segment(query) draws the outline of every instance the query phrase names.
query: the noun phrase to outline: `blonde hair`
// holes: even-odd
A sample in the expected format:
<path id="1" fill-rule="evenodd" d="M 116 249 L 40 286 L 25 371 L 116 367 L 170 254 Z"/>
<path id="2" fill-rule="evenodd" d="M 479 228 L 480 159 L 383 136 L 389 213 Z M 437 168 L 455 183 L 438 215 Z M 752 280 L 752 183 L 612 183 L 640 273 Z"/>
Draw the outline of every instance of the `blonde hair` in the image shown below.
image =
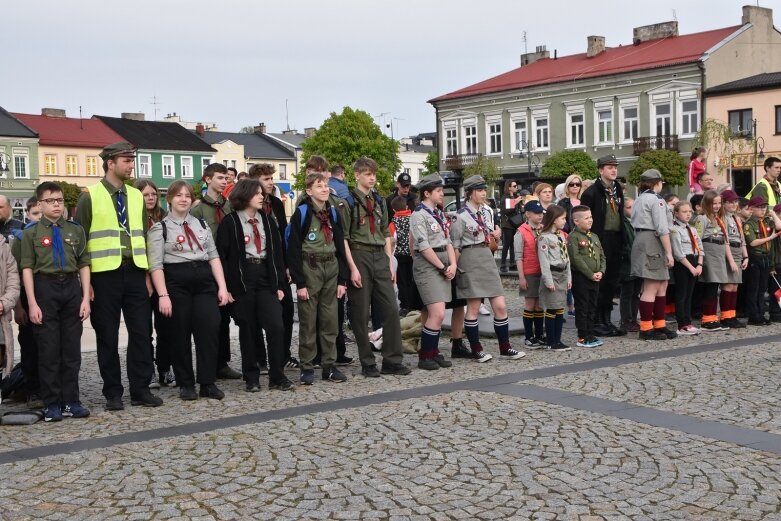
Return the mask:
<path id="1" fill-rule="evenodd" d="M 576 180 L 580 181 L 581 185 L 578 193 L 576 198 L 579 199 L 584 189 L 584 181 L 580 175 L 576 174 L 570 174 L 567 178 L 564 184 L 565 188 L 564 196 L 570 198 L 569 191 L 569 187 L 572 182 Z"/>

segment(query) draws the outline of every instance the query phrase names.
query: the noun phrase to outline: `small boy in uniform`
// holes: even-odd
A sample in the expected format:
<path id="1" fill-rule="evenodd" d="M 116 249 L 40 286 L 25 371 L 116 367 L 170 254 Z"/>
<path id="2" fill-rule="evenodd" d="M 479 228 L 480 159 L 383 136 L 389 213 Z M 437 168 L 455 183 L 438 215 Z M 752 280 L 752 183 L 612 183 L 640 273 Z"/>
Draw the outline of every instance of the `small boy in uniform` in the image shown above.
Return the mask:
<path id="1" fill-rule="evenodd" d="M 78 379 L 81 361 L 80 341 L 82 334 L 82 323 L 90 314 L 90 265 L 86 235 L 83 228 L 63 217 L 65 207 L 62 189 L 54 182 L 43 182 L 36 188 L 36 196 L 41 204 L 43 215 L 40 221 L 23 232 L 21 264 L 25 291 L 29 306 L 29 317 L 39 352 L 39 373 L 41 396 L 44 406 L 44 418 L 46 422 L 61 421 L 65 415 L 80 419 L 89 416 L 90 410 L 80 404 Z"/>
<path id="2" fill-rule="evenodd" d="M 755 196 L 750 199 L 748 206 L 752 208 L 752 216 L 744 225 L 744 234 L 749 256 L 749 261 L 744 281 L 746 297 L 746 309 L 748 317 L 748 324 L 757 326 L 768 325 L 772 323 L 765 318 L 764 306 L 765 292 L 768 286 L 767 282 L 771 267 L 771 243 L 778 236 L 781 229 L 781 219 L 772 211 L 772 219 L 766 216 L 767 206 L 767 201 L 760 196 Z"/>
<path id="3" fill-rule="evenodd" d="M 514 251 L 519 277 L 519 293 L 525 297 L 523 316 L 525 335 L 524 345 L 530 349 L 544 349 L 546 345 L 544 326 L 544 313 L 538 300 L 540 290 L 541 272 L 537 250 L 537 239 L 540 233 L 544 210 L 539 200 L 531 200 L 524 205 L 525 221 L 518 229 L 514 237 Z"/>
<path id="4" fill-rule="evenodd" d="M 593 222 L 593 218 L 589 207 L 581 205 L 573 208 L 571 213 L 574 227 L 568 238 L 569 248 L 572 270 L 572 291 L 575 301 L 575 306 L 578 311 L 575 317 L 578 337 L 576 345 L 580 347 L 594 348 L 602 345 L 603 341 L 594 335 L 594 326 L 596 322 L 597 300 L 599 288 L 599 282 L 603 277 L 606 267 L 606 258 L 600 242 L 598 236 L 590 232 Z"/>
<path id="5" fill-rule="evenodd" d="M 306 197 L 292 216 L 288 231 L 288 263 L 290 274 L 297 289 L 300 330 L 299 339 L 299 352 L 301 367 L 300 382 L 305 385 L 312 385 L 314 381 L 314 360 L 317 354 L 317 339 L 320 338 L 322 375 L 324 381 L 344 382 L 348 379 L 336 366 L 336 339 L 338 331 L 338 319 L 337 300 L 345 296 L 348 273 L 345 257 L 343 232 L 340 219 L 329 203 L 329 189 L 326 175 L 319 173 L 306 175 Z"/>

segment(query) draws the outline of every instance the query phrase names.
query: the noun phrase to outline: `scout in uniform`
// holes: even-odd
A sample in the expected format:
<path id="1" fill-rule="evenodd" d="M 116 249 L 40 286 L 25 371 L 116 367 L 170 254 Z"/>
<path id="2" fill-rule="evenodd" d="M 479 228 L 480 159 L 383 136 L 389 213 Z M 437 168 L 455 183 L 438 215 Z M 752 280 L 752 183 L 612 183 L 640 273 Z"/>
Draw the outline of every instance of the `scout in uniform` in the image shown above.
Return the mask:
<path id="1" fill-rule="evenodd" d="M 339 215 L 328 202 L 329 192 L 326 174 L 317 173 L 306 176 L 306 197 L 293 214 L 288 232 L 287 250 L 290 273 L 297 290 L 300 331 L 299 336 L 299 354 L 302 366 L 300 380 L 303 385 L 312 385 L 314 381 L 314 359 L 317 354 L 318 336 L 321 349 L 322 380 L 342 383 L 348 379 L 336 366 L 336 341 L 338 330 L 338 308 L 337 300 L 343 297 L 346 291 L 346 281 L 349 276 L 344 253 L 344 238 Z"/>
<path id="2" fill-rule="evenodd" d="M 350 283 L 347 290 L 352 312 L 351 320 L 362 368 L 362 374 L 367 377 L 378 377 L 382 374 L 405 375 L 411 373 L 410 368 L 402 363 L 403 357 L 398 309 L 393 284 L 395 277 L 391 264 L 393 247 L 389 232 L 389 221 L 386 203 L 375 192 L 377 165 L 375 161 L 363 156 L 354 163 L 353 170 L 357 186 L 352 192 L 354 205 L 345 209 L 343 213 L 344 230 L 346 247 L 345 252 L 350 272 Z M 382 368 L 378 370 L 368 336 L 369 307 L 376 304 L 383 319 Z"/>
<path id="3" fill-rule="evenodd" d="M 733 261 L 740 268 L 735 271 L 727 270 L 727 279 L 729 283 L 722 285 L 719 298 L 720 318 L 722 326 L 732 328 L 745 328 L 746 324 L 736 318 L 736 311 L 738 296 L 738 289 L 743 281 L 743 272 L 748 266 L 748 254 L 741 221 L 737 213 L 739 196 L 732 190 L 724 190 L 721 194 L 722 205 L 724 209 L 724 222 L 727 234 L 727 240 Z"/>
<path id="4" fill-rule="evenodd" d="M 772 260 L 770 273 L 774 275 L 781 273 L 781 235 L 771 242 L 771 250 Z M 781 307 L 775 297 L 769 300 L 769 318 L 771 322 L 781 322 Z M 779 277 L 774 277 L 769 277 L 767 290 L 769 295 L 773 295 L 780 287 L 776 279 Z M 777 217 L 781 212 L 781 203 L 778 203 L 772 210 Z"/>
<path id="5" fill-rule="evenodd" d="M 590 231 L 593 220 L 590 209 L 584 205 L 572 207 L 571 214 L 573 227 L 568 238 L 568 247 L 572 268 L 572 291 L 577 311 L 575 318 L 578 337 L 576 346 L 591 348 L 600 346 L 604 343 L 594 335 L 594 326 L 597 309 L 597 302 L 599 287 L 599 282 L 604 275 L 606 267 L 604 252 L 597 236 Z"/>
<path id="6" fill-rule="evenodd" d="M 226 286 L 222 268 L 211 232 L 204 222 L 188 214 L 194 199 L 192 187 L 185 181 L 179 180 L 170 185 L 166 196 L 170 211 L 163 220 L 150 228 L 147 240 L 151 278 L 158 296 L 160 314 L 171 319 L 172 346 L 172 361 L 181 399 L 188 401 L 202 397 L 221 400 L 225 395 L 215 384 L 217 367 L 219 326 L 221 318 L 218 306 L 228 305 L 230 298 Z M 195 376 L 193 372 L 191 337 L 195 342 L 197 373 L 197 380 L 200 385 L 199 396 L 195 391 Z"/>
<path id="7" fill-rule="evenodd" d="M 29 317 L 39 352 L 39 378 L 45 421 L 61 421 L 64 415 L 79 418 L 89 417 L 90 411 L 80 403 L 78 378 L 81 362 L 81 347 L 82 323 L 90 314 L 90 264 L 86 235 L 82 227 L 63 218 L 65 207 L 62 189 L 55 182 L 43 182 L 36 188 L 36 196 L 42 204 L 43 215 L 40 221 L 24 231 L 22 242 L 21 265 L 25 290 L 29 306 Z"/>
<path id="8" fill-rule="evenodd" d="M 525 222 L 519 227 L 514 239 L 514 247 L 519 277 L 519 292 L 521 296 L 525 297 L 523 319 L 525 334 L 525 346 L 531 349 L 539 349 L 547 347 L 544 328 L 544 312 L 539 305 L 539 298 L 541 274 L 539 259 L 537 252 L 537 239 L 541 231 L 544 210 L 541 204 L 535 199 L 524 204 Z"/>
<path id="9" fill-rule="evenodd" d="M 669 236 L 668 207 L 659 194 L 663 186 L 661 173 L 653 168 L 641 173 L 638 190 L 640 194 L 635 201 L 631 220 L 636 235 L 632 250 L 631 275 L 643 279 L 643 289 L 639 301 L 640 323 L 639 338 L 643 340 L 663 340 L 677 337 L 677 332 L 667 329 L 665 319 L 666 290 L 669 277 L 669 270 L 674 264 Z"/>
<path id="10" fill-rule="evenodd" d="M 537 248 L 541 272 L 541 282 L 539 296 L 540 306 L 545 309 L 545 323 L 547 343 L 552 351 L 570 351 L 570 347 L 560 341 L 564 320 L 564 308 L 566 304 L 566 291 L 571 289 L 572 281 L 567 243 L 562 231 L 566 224 L 567 214 L 565 209 L 555 204 L 548 207 L 542 222 L 542 230 L 537 242 Z"/>
<path id="11" fill-rule="evenodd" d="M 118 342 L 120 318 L 124 318 L 128 335 L 127 358 L 127 371 L 130 388 L 131 404 L 152 407 L 163 405 L 162 399 L 152 394 L 148 387 L 155 369 L 153 359 L 149 349 L 151 305 L 149 295 L 152 288 L 146 272 L 148 265 L 145 236 L 148 226 L 148 219 L 141 191 L 124 183 L 133 176 L 136 149 L 128 142 L 118 142 L 105 147 L 101 152 L 105 177 L 82 193 L 77 203 L 77 217 L 87 235 L 93 295 L 91 321 L 96 334 L 98 362 L 103 383 L 103 393 L 106 399 L 106 410 L 114 411 L 124 409 L 122 398 L 125 389 L 122 384 Z"/>
<path id="12" fill-rule="evenodd" d="M 743 229 L 748 247 L 749 259 L 745 285 L 746 297 L 746 307 L 748 318 L 748 324 L 761 326 L 771 324 L 769 320 L 765 319 L 764 308 L 765 292 L 771 266 L 771 243 L 778 236 L 781 229 L 781 220 L 771 211 L 772 217 L 766 216 L 767 201 L 759 196 L 753 196 L 748 204 L 752 209 L 752 216 L 744 225 Z"/>
<path id="13" fill-rule="evenodd" d="M 720 194 L 712 190 L 708 190 L 703 195 L 701 206 L 703 214 L 698 217 L 695 227 L 702 231 L 700 235 L 702 239 L 704 253 L 703 270 L 700 280 L 704 284 L 703 288 L 701 329 L 706 332 L 724 330 L 729 329 L 729 325 L 720 320 L 717 312 L 719 285 L 730 283 L 729 271 L 737 271 L 741 268 L 734 261 L 729 243 L 727 239 L 727 230 L 725 222 L 725 213 Z"/>
<path id="14" fill-rule="evenodd" d="M 479 328 L 477 319 L 482 298 L 488 298 L 494 315 L 494 329 L 498 339 L 501 356 L 512 360 L 522 358 L 526 354 L 511 347 L 509 339 L 509 319 L 502 285 L 492 252 L 489 248 L 489 236 L 493 231 L 482 214 L 482 206 L 485 202 L 487 184 L 481 176 L 475 175 L 465 179 L 463 186 L 467 203 L 460 209 L 452 226 L 450 235 L 453 247 L 456 251 L 457 266 L 456 283 L 459 298 L 467 299 L 467 307 L 464 326 L 474 360 L 479 362 L 492 359 L 491 355 L 484 352 L 480 341 Z"/>
<path id="15" fill-rule="evenodd" d="M 225 165 L 218 163 L 212 163 L 204 169 L 202 179 L 206 186 L 206 192 L 201 199 L 201 203 L 193 207 L 190 212 L 193 217 L 205 221 L 209 227 L 216 243 L 217 240 L 217 230 L 224 217 L 229 214 L 232 210 L 230 205 L 222 193 L 226 188 L 228 180 L 228 170 Z M 217 379 L 239 379 L 242 375 L 227 364 L 231 360 L 230 343 L 230 306 L 220 307 L 221 319 L 219 331 L 219 341 Z"/>
<path id="16" fill-rule="evenodd" d="M 704 252 L 702 242 L 695 228 L 689 224 L 693 214 L 691 203 L 687 201 L 679 201 L 674 207 L 674 219 L 670 234 L 671 246 L 675 263 L 673 268 L 674 276 L 676 280 L 675 307 L 676 320 L 678 328 L 677 334 L 687 336 L 700 334 L 700 330 L 692 324 L 691 310 L 694 287 L 703 269 Z"/>
<path id="17" fill-rule="evenodd" d="M 283 285 L 287 283 L 286 269 L 282 252 L 283 247 L 280 234 L 276 227 L 276 221 L 264 211 L 264 195 L 260 183 L 253 179 L 244 179 L 237 183 L 229 197 L 233 211 L 224 218 L 219 226 L 217 236 L 217 248 L 223 267 L 227 288 L 233 298 L 232 313 L 239 327 L 239 339 L 242 356 L 242 371 L 246 392 L 260 392 L 260 355 L 257 339 L 262 329 L 266 334 L 268 353 L 268 365 L 269 387 L 285 391 L 293 389 L 293 385 L 284 374 L 285 356 L 283 342 L 284 332 L 281 301 L 284 297 Z"/>

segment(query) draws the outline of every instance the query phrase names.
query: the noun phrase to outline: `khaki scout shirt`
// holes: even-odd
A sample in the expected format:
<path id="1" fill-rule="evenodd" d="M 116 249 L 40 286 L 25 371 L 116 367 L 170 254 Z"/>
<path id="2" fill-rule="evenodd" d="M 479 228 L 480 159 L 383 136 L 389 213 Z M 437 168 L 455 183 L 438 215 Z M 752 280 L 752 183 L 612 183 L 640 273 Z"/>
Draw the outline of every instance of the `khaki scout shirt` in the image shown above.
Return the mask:
<path id="1" fill-rule="evenodd" d="M 331 218 L 331 211 L 324 208 L 325 207 L 316 208 L 316 203 L 312 201 L 308 210 L 310 221 L 308 229 L 302 231 L 302 252 L 309 254 L 323 254 L 336 253 L 336 246 L 334 240 L 332 239 L 330 243 L 326 242 L 324 234 L 322 230 L 322 224 L 318 216 L 319 212 L 326 211 L 330 224 Z M 332 238 L 334 237 L 332 229 Z"/>
<path id="2" fill-rule="evenodd" d="M 259 253 L 255 244 L 254 231 L 252 224 L 248 223 L 250 218 L 245 211 L 239 211 L 238 213 L 244 235 L 245 249 L 245 256 L 248 258 L 253 258 L 266 259 L 268 246 L 265 234 L 263 223 L 258 213 L 253 217 L 259 221 L 255 225 L 259 231 L 261 246 L 261 252 Z"/>
<path id="3" fill-rule="evenodd" d="M 88 235 L 91 228 L 92 216 L 92 208 L 91 199 L 89 191 L 84 191 L 79 197 L 77 205 L 77 211 L 75 220 L 81 225 Z M 130 236 L 126 233 L 120 233 L 120 239 L 122 247 L 122 255 L 124 259 L 132 259 L 132 248 Z M 120 189 L 108 182 L 105 177 L 99 181 L 103 184 L 109 193 L 116 211 L 117 199 L 117 193 Z M 149 227 L 148 215 L 145 205 L 142 209 L 143 230 L 146 235 Z M 123 183 L 122 190 L 125 195 L 126 205 L 129 200 L 127 194 L 127 189 Z M 128 210 L 128 222 L 130 219 L 130 213 Z"/>
<path id="4" fill-rule="evenodd" d="M 568 251 L 571 262 L 572 270 L 580 273 L 590 279 L 598 272 L 605 273 L 606 267 L 606 259 L 601 244 L 597 235 L 590 232 L 586 233 L 576 227 L 571 232 L 568 238 Z"/>
<path id="5" fill-rule="evenodd" d="M 44 216 L 37 224 L 26 229 L 23 234 L 20 267 L 32 269 L 34 273 L 56 274 L 61 273 L 76 273 L 81 268 L 90 265 L 89 254 L 86 249 L 87 243 L 86 234 L 82 226 L 61 218 L 55 222 L 60 228 L 63 245 L 65 265 L 61 268 L 55 263 L 54 254 L 52 222 Z"/>
<path id="6" fill-rule="evenodd" d="M 415 252 L 420 252 L 430 248 L 439 248 L 446 247 L 450 242 L 447 227 L 448 224 L 447 217 L 443 214 L 441 218 L 441 222 L 434 218 L 426 209 L 420 208 L 414 211 L 410 217 L 410 234 L 412 237 L 412 242 Z M 432 212 L 438 212 L 438 210 L 432 210 Z"/>
<path id="7" fill-rule="evenodd" d="M 155 270 L 164 269 L 163 265 L 189 262 L 208 261 L 218 257 L 216 246 L 208 226 L 204 227 L 201 221 L 189 214 L 184 219 L 180 219 L 169 213 L 161 222 L 157 223 L 150 228 L 147 238 L 147 252 L 150 272 Z M 185 220 L 193 232 L 200 246 L 190 239 L 189 242 L 184 229 Z M 165 226 L 165 237 L 163 232 Z"/>
<path id="8" fill-rule="evenodd" d="M 191 209 L 191 215 L 197 219 L 203 219 L 209 227 L 213 238 L 216 237 L 218 226 L 216 211 L 214 206 L 215 200 L 207 193 L 202 198 L 201 203 Z M 221 205 L 224 213 L 226 215 L 232 211 L 231 207 L 224 197 L 218 196 L 217 204 Z"/>
<path id="9" fill-rule="evenodd" d="M 550 232 L 540 234 L 537 240 L 538 252 L 541 270 L 541 283 L 546 287 L 554 284 L 554 279 L 551 272 L 551 267 L 565 270 L 567 275 L 567 282 L 571 283 L 571 273 L 567 241 L 563 239 L 563 235 Z"/>
<path id="10" fill-rule="evenodd" d="M 370 246 L 385 246 L 386 238 L 390 237 L 388 228 L 389 222 L 386 203 L 382 199 L 376 200 L 373 194 L 367 194 L 356 188 L 354 192 L 356 201 L 354 207 L 347 207 L 344 213 L 344 235 L 349 244 L 358 244 Z M 366 210 L 369 199 L 373 205 L 373 212 L 375 219 L 375 233 L 371 234 L 370 223 Z"/>
<path id="11" fill-rule="evenodd" d="M 774 225 L 766 216 L 763 220 L 766 233 L 762 235 L 759 229 L 759 221 L 757 217 L 753 216 L 745 223 L 743 228 L 749 255 L 759 255 L 764 256 L 769 254 L 771 246 L 770 242 L 767 242 L 758 246 L 751 246 L 751 244 L 754 240 L 769 236 L 774 232 Z"/>
<path id="12" fill-rule="evenodd" d="M 702 242 L 698 234 L 696 229 L 692 226 L 677 219 L 675 219 L 670 235 L 672 253 L 675 261 L 680 262 L 689 255 L 693 255 L 704 256 L 704 251 Z M 692 242 L 692 237 L 695 242 Z"/>
<path id="13" fill-rule="evenodd" d="M 646 191 L 638 196 L 633 207 L 631 220 L 634 230 L 652 230 L 659 237 L 669 234 L 668 207 L 664 200 L 656 194 L 651 191 Z"/>
<path id="14" fill-rule="evenodd" d="M 481 208 L 477 210 L 467 204 L 459 210 L 456 220 L 453 224 L 451 230 L 450 235 L 453 246 L 458 249 L 471 245 L 488 243 L 488 235 L 493 231 L 492 222 L 487 222 Z M 478 217 L 483 221 L 482 226 L 478 221 Z"/>

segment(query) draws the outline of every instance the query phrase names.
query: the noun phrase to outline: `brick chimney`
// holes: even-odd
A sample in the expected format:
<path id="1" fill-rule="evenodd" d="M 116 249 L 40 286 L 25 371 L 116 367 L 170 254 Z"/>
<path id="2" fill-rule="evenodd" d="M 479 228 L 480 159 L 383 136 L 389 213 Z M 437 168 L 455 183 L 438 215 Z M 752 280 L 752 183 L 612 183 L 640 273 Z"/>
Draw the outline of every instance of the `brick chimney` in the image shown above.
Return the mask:
<path id="1" fill-rule="evenodd" d="M 203 136 L 205 131 L 205 129 L 204 125 L 199 123 L 199 124 L 196 125 L 195 130 L 197 135 L 199 136 Z"/>
<path id="2" fill-rule="evenodd" d="M 312 127 L 306 127 L 308 128 L 304 128 L 304 134 L 306 138 L 310 138 L 313 137 L 316 131 L 316 128 Z"/>
<path id="3" fill-rule="evenodd" d="M 742 7 L 742 24 L 744 25 L 748 23 L 764 27 L 773 27 L 773 14 L 772 9 L 755 6 L 747 5 Z"/>
<path id="4" fill-rule="evenodd" d="M 254 133 L 259 134 L 266 134 L 267 130 L 266 124 L 262 122 L 260 124 L 254 127 Z"/>
<path id="5" fill-rule="evenodd" d="M 42 108 L 41 115 L 51 117 L 66 118 L 66 112 L 64 109 L 50 108 Z"/>
<path id="6" fill-rule="evenodd" d="M 666 22 L 633 28 L 633 44 L 637 45 L 637 44 L 648 41 L 674 36 L 678 36 L 678 21 L 669 21 L 671 22 Z"/>
<path id="7" fill-rule="evenodd" d="M 143 113 L 129 112 L 125 112 L 121 113 L 121 118 L 124 119 L 132 120 L 137 121 L 145 121 L 145 114 Z"/>
<path id="8" fill-rule="evenodd" d="M 587 57 L 591 58 L 601 53 L 605 50 L 605 36 L 587 36 Z"/>
<path id="9" fill-rule="evenodd" d="M 532 53 L 526 53 L 521 55 L 521 67 L 528 65 L 537 61 L 541 59 L 550 57 L 550 53 L 546 49 L 546 45 L 536 46 L 536 51 Z"/>

